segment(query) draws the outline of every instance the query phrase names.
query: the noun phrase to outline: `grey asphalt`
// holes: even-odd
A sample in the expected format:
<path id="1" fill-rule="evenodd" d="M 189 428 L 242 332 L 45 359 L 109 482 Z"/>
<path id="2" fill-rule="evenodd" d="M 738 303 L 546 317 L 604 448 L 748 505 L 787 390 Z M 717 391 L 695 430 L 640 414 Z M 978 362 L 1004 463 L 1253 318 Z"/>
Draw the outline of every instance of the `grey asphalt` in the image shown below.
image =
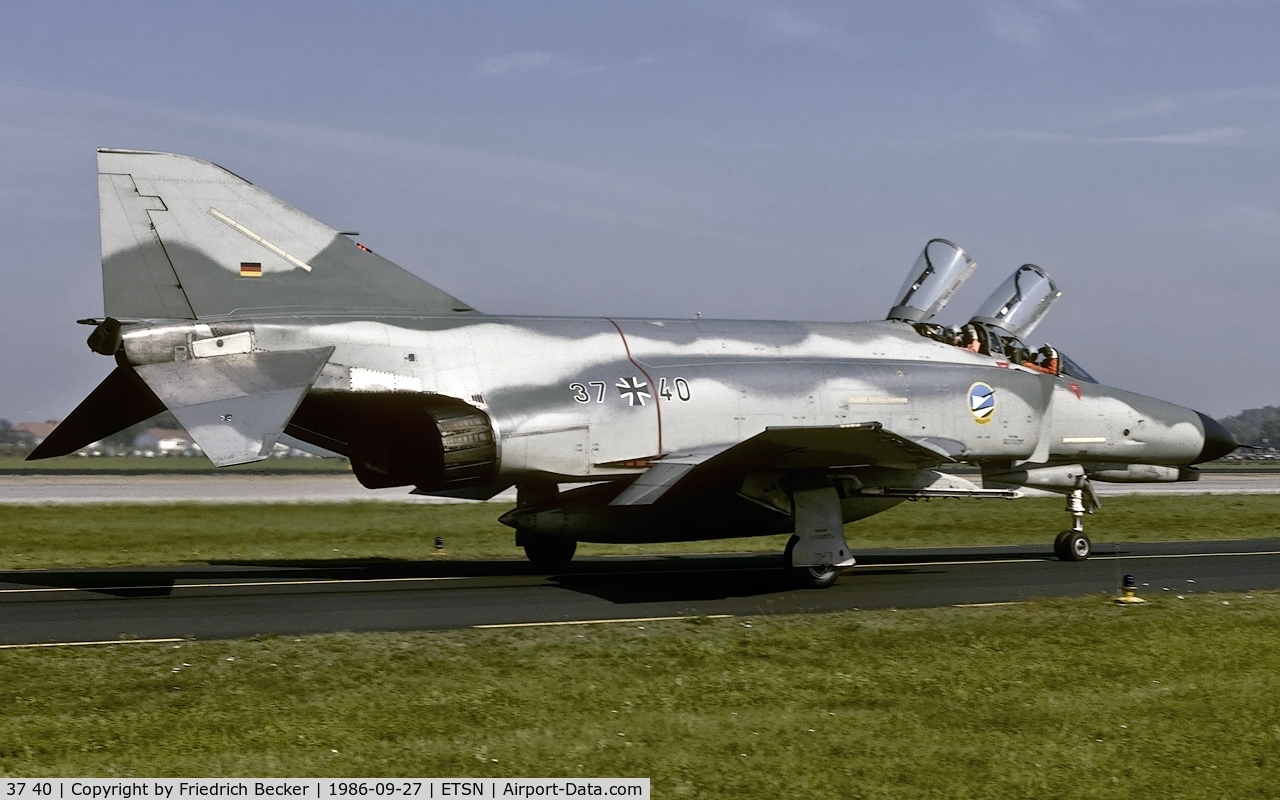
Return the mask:
<path id="1" fill-rule="evenodd" d="M 460 502 L 455 500 L 412 495 L 407 488 L 366 490 L 349 474 L 297 475 L 257 475 L 241 473 L 220 474 L 64 475 L 0 475 L 0 504 L 172 503 L 177 502 L 224 503 L 335 502 L 372 501 L 415 503 Z M 1162 484 L 1117 484 L 1095 483 L 1095 490 L 1103 497 L 1128 494 L 1280 494 L 1280 473 L 1249 474 L 1207 473 L 1197 482 Z M 513 488 L 496 496 L 493 502 L 515 502 L 515 492 Z"/>
<path id="2" fill-rule="evenodd" d="M 677 556 L 585 559 L 556 574 L 540 573 L 521 561 L 230 563 L 183 568 L 18 571 L 0 572 L 0 642 L 11 644 L 89 642 L 134 638 L 224 639 L 264 634 L 299 635 L 341 631 L 416 631 L 483 626 L 726 614 L 740 617 L 896 607 L 901 608 L 1016 602 L 1036 597 L 1114 595 L 1123 573 L 1135 574 L 1143 596 L 1175 604 L 1179 595 L 1280 588 L 1280 538 L 1254 541 L 1097 545 L 1095 557 L 1084 563 L 1058 563 L 1044 547 L 1000 547 L 860 552 L 859 563 L 830 590 L 796 590 L 785 584 L 778 555 Z"/>

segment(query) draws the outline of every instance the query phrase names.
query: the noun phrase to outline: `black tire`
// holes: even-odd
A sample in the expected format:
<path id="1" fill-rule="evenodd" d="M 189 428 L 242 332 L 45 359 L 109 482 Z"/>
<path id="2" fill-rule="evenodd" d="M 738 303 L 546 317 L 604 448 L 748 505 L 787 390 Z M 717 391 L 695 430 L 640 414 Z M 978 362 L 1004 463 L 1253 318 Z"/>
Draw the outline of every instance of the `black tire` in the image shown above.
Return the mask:
<path id="1" fill-rule="evenodd" d="M 1055 538 L 1053 546 L 1053 551 L 1056 557 L 1060 560 L 1067 560 L 1065 556 L 1065 547 L 1064 540 L 1073 531 L 1061 531 Z"/>
<path id="2" fill-rule="evenodd" d="M 1068 530 L 1061 532 L 1055 540 L 1054 549 L 1056 557 L 1060 560 L 1068 562 L 1081 562 L 1087 560 L 1091 552 L 1091 541 L 1085 533 L 1081 531 Z"/>
<path id="3" fill-rule="evenodd" d="M 799 588 L 820 589 L 828 588 L 836 583 L 839 576 L 838 570 L 833 567 L 798 567 L 792 566 L 792 553 L 798 541 L 798 537 L 793 535 L 789 540 L 784 551 L 784 567 L 790 584 Z"/>
<path id="4" fill-rule="evenodd" d="M 522 546 L 529 561 L 538 568 L 549 569 L 562 568 L 570 563 L 576 551 L 577 540 L 560 537 L 548 536 L 521 530 L 517 535 L 517 543 Z"/>

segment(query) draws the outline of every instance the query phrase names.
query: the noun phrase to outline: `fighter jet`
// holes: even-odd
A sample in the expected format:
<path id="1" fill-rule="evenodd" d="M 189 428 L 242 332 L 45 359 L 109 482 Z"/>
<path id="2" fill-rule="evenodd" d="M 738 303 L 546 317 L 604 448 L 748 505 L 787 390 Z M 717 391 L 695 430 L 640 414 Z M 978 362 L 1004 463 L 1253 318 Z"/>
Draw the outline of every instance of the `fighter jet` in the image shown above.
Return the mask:
<path id="1" fill-rule="evenodd" d="M 1228 454 L 1238 445 L 1219 423 L 1191 409 L 1100 384 L 1052 346 L 1030 347 L 1027 339 L 1060 293 L 1047 271 L 1031 263 L 1018 268 L 961 329 L 931 322 L 977 265 L 962 248 L 939 238 L 926 244 L 884 320 L 853 323 L 489 316 L 384 259 L 354 238 L 319 222 L 217 165 L 179 154 L 104 149 L 97 152 L 105 316 L 79 321 L 93 326 L 88 346 L 115 361 L 115 369 L 29 457 L 37 459 L 67 454 L 168 408 L 217 467 L 259 461 L 281 442 L 346 456 L 364 487 L 411 487 L 414 493 L 484 500 L 515 486 L 518 505 L 501 517 L 531 561 L 552 569 L 572 559 L 578 542 L 651 543 L 791 533 L 785 564 L 799 586 L 828 587 L 854 560 L 843 526 L 910 500 L 930 498 L 1010 499 L 1030 488 L 1064 494 L 1073 525 L 1056 536 L 1055 553 L 1065 561 L 1084 561 L 1092 548 L 1081 519 L 1097 507 L 1094 481 L 1161 482 L 1196 480 L 1195 464 Z M 977 467 L 980 483 L 952 470 Z"/>

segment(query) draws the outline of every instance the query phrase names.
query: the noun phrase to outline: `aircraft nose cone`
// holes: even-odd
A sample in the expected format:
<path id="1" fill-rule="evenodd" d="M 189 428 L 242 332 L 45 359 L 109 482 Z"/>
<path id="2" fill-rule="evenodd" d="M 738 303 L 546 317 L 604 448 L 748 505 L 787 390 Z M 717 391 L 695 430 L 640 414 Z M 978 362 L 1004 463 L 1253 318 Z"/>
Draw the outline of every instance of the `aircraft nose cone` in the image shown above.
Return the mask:
<path id="1" fill-rule="evenodd" d="M 1202 450 L 1199 455 L 1192 463 L 1200 463 L 1220 458 L 1232 452 L 1240 446 L 1228 430 L 1217 421 L 1201 413 L 1196 412 L 1203 425 L 1205 441 Z"/>

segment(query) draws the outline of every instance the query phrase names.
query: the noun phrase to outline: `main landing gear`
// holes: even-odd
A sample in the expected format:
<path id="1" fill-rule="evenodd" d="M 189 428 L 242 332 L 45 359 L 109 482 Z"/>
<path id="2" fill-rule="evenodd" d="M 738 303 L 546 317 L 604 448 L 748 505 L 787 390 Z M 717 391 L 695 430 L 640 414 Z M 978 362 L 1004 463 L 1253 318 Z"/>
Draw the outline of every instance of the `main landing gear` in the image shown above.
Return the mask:
<path id="1" fill-rule="evenodd" d="M 793 566 L 793 552 L 800 539 L 798 535 L 792 535 L 789 540 L 784 551 L 784 561 L 789 583 L 797 587 L 818 589 L 827 588 L 835 584 L 839 575 L 838 570 L 833 566 Z"/>
<path id="2" fill-rule="evenodd" d="M 1083 516 L 1086 512 L 1083 488 L 1076 488 L 1071 491 L 1067 499 L 1067 511 L 1072 515 L 1072 528 L 1059 533 L 1054 542 L 1054 553 L 1059 560 L 1077 562 L 1087 560 L 1091 552 L 1091 541 L 1083 529 Z"/>
<path id="3" fill-rule="evenodd" d="M 792 496 L 795 524 L 795 533 L 786 546 L 784 557 L 788 578 L 793 585 L 804 588 L 828 588 L 836 582 L 841 568 L 852 566 L 856 563 L 843 536 L 843 522 L 839 494 L 834 486 L 824 479 L 809 481 L 813 488 L 793 489 Z"/>
<path id="4" fill-rule="evenodd" d="M 576 551 L 577 540 L 562 537 L 545 535 L 522 529 L 516 529 L 516 545 L 524 548 L 526 556 L 533 565 L 542 569 L 558 569 L 567 566 L 571 561 Z"/>

